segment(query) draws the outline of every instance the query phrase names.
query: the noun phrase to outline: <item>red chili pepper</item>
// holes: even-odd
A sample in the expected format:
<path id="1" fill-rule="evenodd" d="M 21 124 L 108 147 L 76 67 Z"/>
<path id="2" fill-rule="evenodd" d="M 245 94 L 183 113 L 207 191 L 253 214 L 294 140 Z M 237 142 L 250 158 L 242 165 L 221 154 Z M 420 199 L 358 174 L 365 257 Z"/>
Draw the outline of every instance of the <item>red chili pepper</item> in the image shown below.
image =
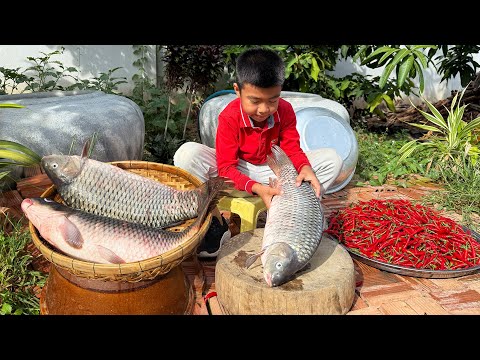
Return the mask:
<path id="1" fill-rule="evenodd" d="M 374 199 L 367 202 L 353 203 L 343 210 L 338 210 L 331 215 L 329 228 L 324 231 L 334 236 L 341 242 L 351 249 L 355 249 L 364 256 L 389 263 L 410 267 L 435 269 L 456 268 L 467 268 L 473 266 L 480 265 L 480 245 L 469 232 L 464 231 L 462 227 L 451 219 L 442 216 L 436 211 L 408 201 L 399 199 L 385 200 Z"/>

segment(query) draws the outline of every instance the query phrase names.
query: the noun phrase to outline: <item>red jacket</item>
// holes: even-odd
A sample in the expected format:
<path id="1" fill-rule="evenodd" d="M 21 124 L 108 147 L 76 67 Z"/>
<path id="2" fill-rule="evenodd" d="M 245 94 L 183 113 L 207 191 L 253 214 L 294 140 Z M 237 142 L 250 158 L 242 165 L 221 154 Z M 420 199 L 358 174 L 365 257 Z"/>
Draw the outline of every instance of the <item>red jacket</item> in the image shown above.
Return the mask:
<path id="1" fill-rule="evenodd" d="M 292 105 L 280 97 L 277 111 L 273 114 L 274 126 L 268 129 L 267 120 L 264 128 L 254 128 L 249 118 L 241 108 L 240 98 L 236 98 L 230 102 L 219 115 L 216 137 L 216 151 L 218 174 L 233 180 L 237 189 L 252 193 L 252 186 L 257 182 L 237 170 L 238 158 L 257 165 L 267 162 L 267 154 L 271 154 L 271 144 L 278 144 L 290 158 L 298 173 L 304 165 L 312 166 L 300 146 L 299 134 L 296 128 L 296 117 Z"/>

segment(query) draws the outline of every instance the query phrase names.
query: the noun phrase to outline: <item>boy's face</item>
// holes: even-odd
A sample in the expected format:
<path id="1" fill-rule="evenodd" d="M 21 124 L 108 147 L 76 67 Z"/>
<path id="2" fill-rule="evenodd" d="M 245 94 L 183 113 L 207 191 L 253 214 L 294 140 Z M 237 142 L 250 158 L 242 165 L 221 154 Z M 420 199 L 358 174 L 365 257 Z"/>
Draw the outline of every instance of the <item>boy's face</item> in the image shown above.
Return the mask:
<path id="1" fill-rule="evenodd" d="M 250 84 L 244 84 L 243 88 L 240 90 L 236 82 L 233 86 L 238 98 L 240 96 L 242 107 L 245 113 L 257 122 L 263 122 L 267 120 L 270 115 L 277 111 L 282 86 L 276 86 L 268 88 L 262 88 L 256 87 Z"/>

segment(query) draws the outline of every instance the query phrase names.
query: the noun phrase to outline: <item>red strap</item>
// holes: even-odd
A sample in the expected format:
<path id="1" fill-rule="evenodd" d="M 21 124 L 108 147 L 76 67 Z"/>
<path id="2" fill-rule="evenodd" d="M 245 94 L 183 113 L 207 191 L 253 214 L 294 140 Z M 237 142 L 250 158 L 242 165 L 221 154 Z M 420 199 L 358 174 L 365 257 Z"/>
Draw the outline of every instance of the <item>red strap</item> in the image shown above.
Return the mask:
<path id="1" fill-rule="evenodd" d="M 210 292 L 204 296 L 204 302 L 206 303 L 208 299 L 212 297 L 217 296 L 217 293 L 215 291 L 211 291 L 213 292 Z"/>

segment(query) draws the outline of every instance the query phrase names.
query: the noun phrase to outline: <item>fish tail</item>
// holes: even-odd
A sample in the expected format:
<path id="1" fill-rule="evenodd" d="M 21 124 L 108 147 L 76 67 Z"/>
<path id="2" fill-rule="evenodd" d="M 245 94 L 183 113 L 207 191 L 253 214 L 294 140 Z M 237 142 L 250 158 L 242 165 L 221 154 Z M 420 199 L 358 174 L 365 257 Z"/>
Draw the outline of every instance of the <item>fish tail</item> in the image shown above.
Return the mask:
<path id="1" fill-rule="evenodd" d="M 232 181 L 225 178 L 217 176 L 209 179 L 205 182 L 199 187 L 199 196 L 198 213 L 197 218 L 191 227 L 199 228 L 204 219 L 208 213 L 214 209 L 217 205 L 220 197 L 227 195 L 223 190 L 232 184 Z"/>
<path id="2" fill-rule="evenodd" d="M 291 163 L 291 161 L 284 151 L 277 145 L 273 144 L 271 149 L 272 153 L 268 155 L 267 156 L 267 162 L 269 166 L 276 175 L 279 176 L 280 170 L 280 169 L 286 165 L 292 164 Z"/>

